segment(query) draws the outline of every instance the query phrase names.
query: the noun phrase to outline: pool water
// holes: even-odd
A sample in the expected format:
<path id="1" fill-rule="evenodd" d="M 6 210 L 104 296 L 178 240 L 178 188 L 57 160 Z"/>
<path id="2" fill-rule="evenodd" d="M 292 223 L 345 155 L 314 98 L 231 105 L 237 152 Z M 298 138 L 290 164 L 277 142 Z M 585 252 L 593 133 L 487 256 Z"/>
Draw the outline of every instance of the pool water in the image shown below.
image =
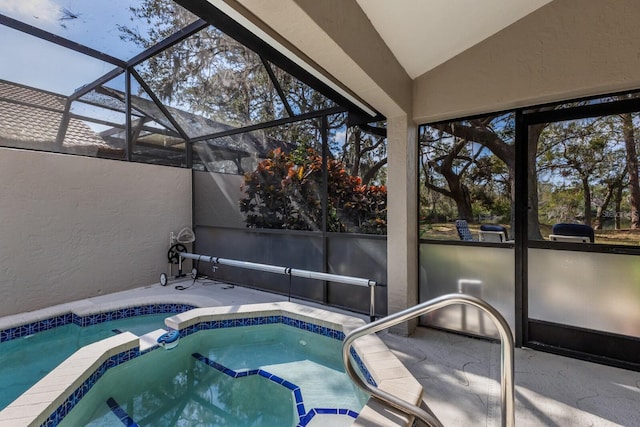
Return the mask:
<path id="1" fill-rule="evenodd" d="M 110 426 L 127 425 L 152 426 L 266 426 L 283 427 L 304 424 L 301 420 L 314 409 L 324 411 L 336 409 L 355 418 L 369 397 L 356 388 L 344 372 L 341 357 L 341 341 L 281 324 L 270 324 L 201 331 L 181 339 L 177 347 L 171 350 L 156 350 L 109 370 L 63 420 L 60 426 Z"/>
<path id="2" fill-rule="evenodd" d="M 69 324 L 31 335 L 11 340 L 0 344 L 0 381 L 2 385 L 0 389 L 0 409 L 4 408 L 68 357 L 81 347 L 116 334 L 116 331 L 129 331 L 139 336 L 151 331 L 165 327 L 163 320 L 171 314 L 154 314 L 109 321 L 91 326 L 81 327 L 74 324 Z"/>

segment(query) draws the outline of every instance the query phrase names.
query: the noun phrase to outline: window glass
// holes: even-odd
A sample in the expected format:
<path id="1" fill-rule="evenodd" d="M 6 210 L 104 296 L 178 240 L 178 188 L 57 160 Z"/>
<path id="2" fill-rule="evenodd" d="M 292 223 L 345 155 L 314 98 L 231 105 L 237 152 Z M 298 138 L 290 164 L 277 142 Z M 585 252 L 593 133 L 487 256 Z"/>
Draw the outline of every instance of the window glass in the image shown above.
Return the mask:
<path id="1" fill-rule="evenodd" d="M 53 93 L 5 81 L 0 81 L 0 144 L 4 146 L 95 156 L 105 152 L 110 152 L 111 148 L 100 133 L 113 126 L 105 124 L 107 120 L 116 125 L 124 118 L 120 113 L 87 105 L 88 109 L 100 109 L 103 115 L 96 111 L 84 111 L 81 116 L 73 106 L 82 103 L 74 102 L 71 106 L 71 114 L 64 114 L 67 97 Z M 84 118 L 93 114 L 94 118 Z"/>
<path id="2" fill-rule="evenodd" d="M 82 154 L 109 158 L 126 159 L 126 114 L 124 90 L 124 73 L 117 77 L 95 88 L 71 103 L 70 110 L 69 127 L 62 123 L 61 133 L 64 137 L 64 149 L 83 150 Z M 74 123 L 90 132 L 91 137 L 79 134 Z"/>
<path id="3" fill-rule="evenodd" d="M 529 145 L 536 148 L 536 167 L 530 171 L 537 184 L 537 194 L 530 210 L 529 239 L 571 242 L 588 242 L 625 245 L 638 245 L 640 237 L 640 187 L 638 175 L 638 154 L 637 150 L 640 120 L 639 113 L 628 113 L 540 124 L 529 127 Z"/>
<path id="4" fill-rule="evenodd" d="M 267 158 L 269 152 L 282 146 L 282 142 L 269 138 L 265 130 L 259 130 L 222 137 L 209 139 L 193 143 L 194 161 L 194 168 L 205 171 L 242 175 L 255 170 L 259 162 Z"/>
<path id="5" fill-rule="evenodd" d="M 504 241 L 513 239 L 512 226 L 512 217 L 515 150 L 514 140 L 515 116 L 512 112 L 486 116 L 472 119 L 421 126 L 419 132 L 420 153 L 419 190 L 419 205 L 420 235 L 421 239 L 470 240 Z M 493 231 L 502 232 L 504 236 L 494 234 Z"/>
<path id="6" fill-rule="evenodd" d="M 132 142 L 132 160 L 140 162 L 185 167 L 186 163 L 186 144 L 184 139 L 160 107 L 132 75 L 131 78 L 131 122 L 132 130 L 131 134 Z"/>

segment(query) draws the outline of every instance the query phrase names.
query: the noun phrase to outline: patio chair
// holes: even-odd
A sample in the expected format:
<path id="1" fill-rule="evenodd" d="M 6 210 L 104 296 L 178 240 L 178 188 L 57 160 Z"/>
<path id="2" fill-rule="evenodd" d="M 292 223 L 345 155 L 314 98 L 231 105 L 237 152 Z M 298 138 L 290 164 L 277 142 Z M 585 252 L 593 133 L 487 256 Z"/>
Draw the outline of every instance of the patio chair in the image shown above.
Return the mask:
<path id="1" fill-rule="evenodd" d="M 484 224 L 480 226 L 479 236 L 479 240 L 487 242 L 504 242 L 508 240 L 508 235 L 506 227 L 500 225 Z"/>
<path id="2" fill-rule="evenodd" d="M 593 243 L 595 239 L 595 234 L 593 228 L 584 224 L 560 223 L 554 225 L 552 229 L 552 234 L 548 237 L 553 241 L 587 243 Z"/>
<path id="3" fill-rule="evenodd" d="M 463 219 L 455 220 L 455 224 L 460 240 L 465 241 L 473 241 L 475 240 L 472 235 L 470 229 L 469 229 L 467 221 Z"/>

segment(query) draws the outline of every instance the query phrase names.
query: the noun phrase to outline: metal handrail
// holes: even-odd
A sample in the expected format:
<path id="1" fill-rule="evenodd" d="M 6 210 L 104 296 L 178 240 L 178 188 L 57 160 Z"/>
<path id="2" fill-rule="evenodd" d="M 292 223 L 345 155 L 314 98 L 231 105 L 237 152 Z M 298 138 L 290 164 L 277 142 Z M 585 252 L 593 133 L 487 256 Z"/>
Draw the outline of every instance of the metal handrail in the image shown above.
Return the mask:
<path id="1" fill-rule="evenodd" d="M 343 361 L 346 371 L 354 383 L 373 397 L 384 404 L 389 405 L 407 414 L 414 416 L 430 426 L 442 427 L 442 423 L 434 416 L 421 408 L 367 383 L 357 374 L 351 362 L 350 355 L 350 349 L 353 342 L 363 336 L 375 333 L 411 319 L 450 305 L 461 304 L 473 306 L 481 310 L 493 321 L 499 332 L 501 344 L 501 399 L 502 427 L 514 427 L 515 423 L 514 394 L 514 345 L 510 327 L 502 315 L 494 308 L 484 301 L 474 296 L 463 294 L 447 294 L 417 305 L 358 328 L 349 333 L 345 338 L 342 349 Z"/>
<path id="2" fill-rule="evenodd" d="M 315 279 L 364 287 L 368 287 L 370 291 L 370 304 L 369 313 L 371 322 L 375 320 L 375 288 L 380 285 L 375 281 L 369 279 L 314 271 L 308 270 L 296 269 L 289 267 L 236 260 L 204 255 L 194 254 L 186 252 L 179 252 L 180 272 L 182 269 L 182 258 L 191 259 L 197 261 L 211 262 L 214 265 L 224 265 L 266 272 L 310 279 Z"/>

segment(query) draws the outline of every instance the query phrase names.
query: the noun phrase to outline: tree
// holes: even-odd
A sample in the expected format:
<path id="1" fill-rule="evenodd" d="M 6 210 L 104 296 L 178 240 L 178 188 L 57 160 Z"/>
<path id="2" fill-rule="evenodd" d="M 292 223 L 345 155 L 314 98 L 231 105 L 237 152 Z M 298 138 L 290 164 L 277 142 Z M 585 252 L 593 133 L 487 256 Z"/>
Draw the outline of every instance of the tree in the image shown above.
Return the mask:
<path id="1" fill-rule="evenodd" d="M 420 140 L 423 152 L 421 158 L 423 169 L 426 173 L 423 177 L 426 188 L 452 199 L 456 206 L 458 217 L 474 222 L 473 201 L 480 201 L 483 206 L 498 206 L 497 201 L 505 195 L 508 200 L 512 199 L 512 186 L 515 155 L 513 144 L 513 115 L 502 115 L 457 122 L 451 122 L 427 126 L 422 129 Z"/>
<path id="2" fill-rule="evenodd" d="M 554 172 L 552 179 L 563 178 L 574 179 L 581 190 L 583 201 L 583 223 L 592 226 L 592 189 L 611 167 L 605 161 L 613 148 L 610 143 L 611 139 L 611 123 L 603 118 L 594 119 L 585 119 L 567 122 L 560 122 L 550 125 L 544 133 L 540 142 L 540 147 L 546 147 L 541 156 L 539 154 L 538 169 Z"/>
<path id="3" fill-rule="evenodd" d="M 240 201 L 240 209 L 246 216 L 247 227 L 305 230 L 320 230 L 322 222 L 321 188 L 322 176 L 322 157 L 308 147 L 304 156 L 297 152 L 289 154 L 277 149 L 270 153 L 267 159 L 261 161 L 254 172 L 246 174 L 243 189 L 246 195 Z M 386 234 L 386 188 L 382 186 L 365 185 L 359 177 L 348 174 L 340 161 L 327 159 L 328 191 L 328 216 L 327 231 L 358 232 L 380 234 Z"/>
<path id="4" fill-rule="evenodd" d="M 170 105 L 213 120 L 239 127 L 333 106 L 333 102 L 284 71 L 264 60 L 257 54 L 216 28 L 210 26 L 179 43 L 159 53 L 135 68 L 160 99 Z M 174 2 L 165 0 L 144 0 L 137 6 L 131 6 L 132 20 L 142 20 L 146 25 L 146 33 L 140 33 L 137 29 L 120 25 L 121 38 L 132 41 L 143 48 L 148 48 L 185 27 L 195 20 L 194 16 Z M 280 85 L 289 105 L 288 110 L 268 75 L 267 67 L 272 71 Z M 186 133 L 197 133 L 197 129 L 191 129 Z"/>
<path id="5" fill-rule="evenodd" d="M 361 176 L 364 184 L 369 184 L 375 180 L 380 178 L 380 173 L 383 167 L 387 164 L 386 141 L 386 133 L 384 133 L 384 123 L 380 128 L 354 126 L 345 133 L 344 143 L 340 146 L 330 147 L 331 152 L 335 151 L 341 162 L 348 168 L 349 172 L 352 176 Z M 376 134 L 372 133 L 375 131 L 379 132 Z"/>
<path id="6" fill-rule="evenodd" d="M 624 142 L 626 151 L 626 166 L 628 171 L 629 181 L 629 199 L 631 210 L 631 229 L 640 229 L 640 183 L 638 157 L 636 148 L 635 131 L 631 113 L 620 114 L 624 138 Z"/>
<path id="7" fill-rule="evenodd" d="M 444 137 L 444 133 L 440 131 L 436 133 L 437 137 L 429 141 L 434 155 L 427 159 L 425 165 L 427 170 L 430 170 L 444 177 L 447 187 L 442 187 L 437 185 L 430 179 L 432 174 L 428 174 L 425 183 L 427 188 L 434 191 L 451 198 L 456 205 L 459 218 L 472 222 L 474 219 L 471 200 L 469 189 L 465 182 L 464 176 L 473 163 L 474 159 L 468 149 L 467 145 L 468 141 L 460 138 L 455 138 L 455 142 L 449 147 L 448 142 L 449 138 Z M 442 141 L 447 138 L 446 142 Z"/>

